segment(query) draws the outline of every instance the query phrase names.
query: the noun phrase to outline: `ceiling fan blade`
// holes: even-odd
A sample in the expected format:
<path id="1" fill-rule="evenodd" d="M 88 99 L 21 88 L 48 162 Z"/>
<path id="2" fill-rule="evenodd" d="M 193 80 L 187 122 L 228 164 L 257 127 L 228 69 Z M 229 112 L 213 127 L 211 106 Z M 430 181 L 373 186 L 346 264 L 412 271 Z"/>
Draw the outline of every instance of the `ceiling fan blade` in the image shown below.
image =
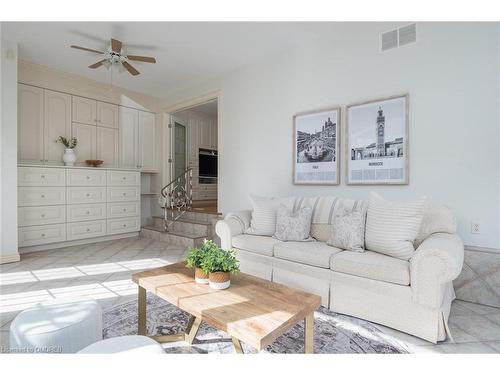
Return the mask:
<path id="1" fill-rule="evenodd" d="M 123 60 L 122 64 L 128 72 L 134 76 L 135 76 L 141 73 L 138 71 L 131 65 L 128 62 L 124 61 Z"/>
<path id="2" fill-rule="evenodd" d="M 92 49 L 87 48 L 74 45 L 72 45 L 69 47 L 82 50 L 96 53 L 101 54 L 105 53 L 103 52 Z"/>
<path id="3" fill-rule="evenodd" d="M 95 69 L 101 66 L 106 61 L 108 60 L 104 59 L 102 60 L 97 62 L 89 66 L 90 67 L 88 68 Z"/>
<path id="4" fill-rule="evenodd" d="M 122 46 L 122 42 L 118 40 L 112 38 L 111 41 L 111 47 L 112 51 L 119 54 L 121 52 Z"/>
<path id="5" fill-rule="evenodd" d="M 134 61 L 138 61 L 150 63 L 156 63 L 156 59 L 153 57 L 142 56 L 132 55 L 127 55 L 127 59 Z"/>

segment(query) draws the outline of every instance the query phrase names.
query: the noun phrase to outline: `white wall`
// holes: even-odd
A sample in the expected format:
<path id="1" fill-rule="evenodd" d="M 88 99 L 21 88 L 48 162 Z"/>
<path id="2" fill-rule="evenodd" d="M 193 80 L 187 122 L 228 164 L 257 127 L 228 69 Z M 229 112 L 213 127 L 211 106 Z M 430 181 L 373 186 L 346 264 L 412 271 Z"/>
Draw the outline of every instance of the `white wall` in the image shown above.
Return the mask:
<path id="1" fill-rule="evenodd" d="M 389 199 L 410 199 L 422 195 L 428 196 L 430 200 L 450 206 L 459 217 L 459 231 L 466 244 L 500 249 L 500 173 L 499 54 L 500 36 L 498 23 L 418 23 L 418 44 L 382 53 L 378 49 L 378 33 L 365 31 L 344 37 L 326 35 L 314 45 L 285 55 L 268 57 L 265 62 L 241 70 L 199 87 L 172 95 L 163 102 L 166 108 L 215 90 L 220 90 L 219 153 L 220 157 L 219 208 L 223 213 L 249 207 L 248 194 L 277 195 L 333 195 L 344 197 L 367 198 L 369 191 L 377 191 Z M 371 186 L 353 187 L 345 185 L 343 163 L 341 167 L 341 186 L 323 187 L 293 186 L 292 181 L 292 115 L 298 112 L 372 99 L 401 93 L 410 93 L 410 184 L 406 186 Z M 470 234 L 471 221 L 481 223 L 481 234 Z"/>
<path id="2" fill-rule="evenodd" d="M 18 247 L 17 222 L 17 46 L 16 44 L 0 38 L 1 44 L 0 81 L 1 91 L 0 108 L 1 112 L 0 125 L 0 179 L 1 183 L 0 192 L 0 263 L 9 262 L 19 260 Z"/>

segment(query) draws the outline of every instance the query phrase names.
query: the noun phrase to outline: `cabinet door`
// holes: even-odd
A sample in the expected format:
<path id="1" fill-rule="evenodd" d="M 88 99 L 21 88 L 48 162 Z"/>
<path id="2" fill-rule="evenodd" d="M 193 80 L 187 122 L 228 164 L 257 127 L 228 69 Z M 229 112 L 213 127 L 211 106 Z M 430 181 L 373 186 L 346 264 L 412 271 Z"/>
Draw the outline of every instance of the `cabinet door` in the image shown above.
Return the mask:
<path id="1" fill-rule="evenodd" d="M 155 162 L 156 155 L 155 148 L 155 114 L 148 112 L 139 111 L 139 157 L 140 155 L 139 164 L 140 168 L 144 170 L 155 170 L 156 163 Z"/>
<path id="2" fill-rule="evenodd" d="M 43 89 L 38 88 L 22 84 L 18 84 L 18 161 L 40 162 L 44 162 L 44 136 L 43 132 L 44 126 L 44 100 Z"/>
<path id="3" fill-rule="evenodd" d="M 119 133 L 118 129 L 115 129 L 98 126 L 97 129 L 97 137 L 96 158 L 104 161 L 103 166 L 112 166 L 114 167 L 119 165 Z"/>
<path id="4" fill-rule="evenodd" d="M 188 165 L 192 167 L 193 166 L 197 166 L 199 162 L 198 158 L 199 158 L 198 134 L 198 122 L 189 120 L 187 129 L 188 135 Z"/>
<path id="5" fill-rule="evenodd" d="M 55 142 L 59 136 L 63 136 L 69 139 L 71 136 L 71 97 L 70 95 L 48 90 L 44 90 L 44 160 L 50 162 L 61 162 L 64 151 L 64 146 L 60 143 Z"/>
<path id="6" fill-rule="evenodd" d="M 210 127 L 208 122 L 204 121 L 199 121 L 198 128 L 198 143 L 200 148 L 204 148 L 209 149 L 211 145 L 210 142 Z"/>
<path id="7" fill-rule="evenodd" d="M 97 101 L 97 125 L 100 126 L 115 128 L 118 129 L 118 106 L 111 104 Z"/>
<path id="8" fill-rule="evenodd" d="M 138 111 L 130 108 L 120 107 L 119 111 L 120 139 L 120 165 L 124 168 L 139 168 L 138 155 Z"/>
<path id="9" fill-rule="evenodd" d="M 217 149 L 217 136 L 218 138 L 217 129 L 217 120 L 216 118 L 212 120 L 210 125 L 211 131 L 210 137 L 211 143 L 211 148 L 213 149 Z"/>
<path id="10" fill-rule="evenodd" d="M 72 136 L 77 138 L 78 142 L 75 153 L 77 158 L 77 163 L 85 163 L 85 160 L 92 159 L 96 159 L 96 135 L 97 131 L 96 126 L 77 123 L 72 123 Z"/>
<path id="11" fill-rule="evenodd" d="M 85 98 L 76 96 L 72 96 L 72 121 L 84 124 L 96 125 L 97 115 L 97 104 L 95 100 Z"/>

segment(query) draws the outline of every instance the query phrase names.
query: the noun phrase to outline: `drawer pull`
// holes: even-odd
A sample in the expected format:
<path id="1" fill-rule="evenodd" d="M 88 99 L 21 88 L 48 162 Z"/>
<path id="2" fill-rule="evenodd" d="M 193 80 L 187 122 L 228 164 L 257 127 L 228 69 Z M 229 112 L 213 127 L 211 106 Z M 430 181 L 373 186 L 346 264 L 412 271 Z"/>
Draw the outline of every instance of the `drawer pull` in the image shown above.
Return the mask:
<path id="1" fill-rule="evenodd" d="M 86 228 L 86 231 L 89 232 L 90 232 L 90 228 Z"/>
<path id="2" fill-rule="evenodd" d="M 88 193 L 85 195 L 88 197 L 91 195 Z"/>
<path id="3" fill-rule="evenodd" d="M 42 233 L 41 236 L 44 237 L 45 237 L 45 233 Z"/>
<path id="4" fill-rule="evenodd" d="M 45 216 L 45 214 L 41 214 L 41 217 L 44 218 Z"/>
<path id="5" fill-rule="evenodd" d="M 126 180 L 126 179 L 125 175 L 123 178 L 122 176 L 122 180 Z"/>
<path id="6" fill-rule="evenodd" d="M 125 192 L 121 195 L 126 196 L 126 193 Z"/>
<path id="7" fill-rule="evenodd" d="M 43 194 L 42 193 L 41 198 L 45 198 L 45 195 Z"/>
<path id="8" fill-rule="evenodd" d="M 45 175 L 41 175 L 42 180 L 44 177 L 45 179 Z"/>
<path id="9" fill-rule="evenodd" d="M 86 176 L 87 181 L 89 178 L 90 180 L 90 176 Z"/>
<path id="10" fill-rule="evenodd" d="M 90 213 L 90 211 L 86 211 L 86 214 L 89 215 Z"/>
<path id="11" fill-rule="evenodd" d="M 125 208 L 123 208 L 123 212 L 126 212 L 128 210 Z"/>
<path id="12" fill-rule="evenodd" d="M 123 224 L 123 227 L 126 227 L 126 224 Z"/>

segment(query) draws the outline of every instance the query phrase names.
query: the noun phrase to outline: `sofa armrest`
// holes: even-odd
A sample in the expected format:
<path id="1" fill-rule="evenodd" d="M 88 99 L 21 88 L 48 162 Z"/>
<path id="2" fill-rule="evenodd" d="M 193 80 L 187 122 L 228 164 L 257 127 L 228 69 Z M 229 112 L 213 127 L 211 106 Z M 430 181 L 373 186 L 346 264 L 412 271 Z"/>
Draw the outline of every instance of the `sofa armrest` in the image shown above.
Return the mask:
<path id="1" fill-rule="evenodd" d="M 251 210 L 239 211 L 241 212 L 231 213 L 227 214 L 224 219 L 217 222 L 215 227 L 215 231 L 221 240 L 221 247 L 224 249 L 230 249 L 232 245 L 232 237 L 244 233 L 250 225 L 251 215 Z"/>
<path id="2" fill-rule="evenodd" d="M 460 273 L 462 269 L 464 257 L 464 247 L 462 241 L 457 234 L 435 233 L 425 239 L 417 249 L 410 261 L 410 281 L 412 292 L 413 301 L 420 304 L 433 308 L 437 308 L 441 306 L 444 288 L 445 284 L 455 279 Z"/>

